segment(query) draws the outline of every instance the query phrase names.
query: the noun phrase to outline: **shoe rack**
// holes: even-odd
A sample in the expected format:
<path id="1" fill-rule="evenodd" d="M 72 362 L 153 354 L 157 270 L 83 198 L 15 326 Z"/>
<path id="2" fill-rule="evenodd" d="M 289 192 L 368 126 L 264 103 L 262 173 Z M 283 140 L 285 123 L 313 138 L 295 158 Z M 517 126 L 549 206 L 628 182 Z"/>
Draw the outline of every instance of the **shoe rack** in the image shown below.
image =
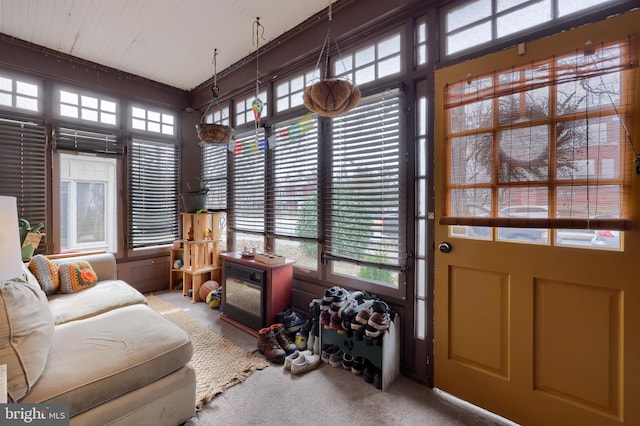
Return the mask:
<path id="1" fill-rule="evenodd" d="M 380 346 L 374 344 L 370 346 L 366 344 L 364 340 L 360 340 L 356 339 L 353 333 L 342 334 L 333 329 L 327 329 L 320 325 L 320 351 L 324 345 L 330 344 L 337 345 L 344 351 L 349 353 L 354 356 L 362 356 L 380 370 L 382 378 L 382 391 L 385 391 L 395 380 L 399 374 L 400 356 L 399 345 L 400 327 L 398 314 L 396 314 L 390 324 L 389 329 L 385 331 L 382 341 Z"/>
<path id="2" fill-rule="evenodd" d="M 183 238 L 180 242 L 183 247 L 171 249 L 170 278 L 170 290 L 174 290 L 176 284 L 180 277 L 183 281 L 182 290 L 183 296 L 193 303 L 200 302 L 199 290 L 202 284 L 210 279 L 220 282 L 220 263 L 219 256 L 220 252 L 221 220 L 222 212 L 205 212 L 203 213 L 181 213 Z M 174 268 L 174 260 L 183 258 L 183 266 L 179 269 Z"/>

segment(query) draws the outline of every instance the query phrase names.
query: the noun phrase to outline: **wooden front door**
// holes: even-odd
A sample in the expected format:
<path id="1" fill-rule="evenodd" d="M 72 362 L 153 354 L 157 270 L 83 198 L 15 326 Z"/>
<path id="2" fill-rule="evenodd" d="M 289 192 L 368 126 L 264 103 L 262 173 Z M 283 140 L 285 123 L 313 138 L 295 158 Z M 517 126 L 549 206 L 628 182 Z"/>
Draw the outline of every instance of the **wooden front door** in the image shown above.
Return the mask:
<path id="1" fill-rule="evenodd" d="M 536 244 L 466 238 L 454 235 L 466 229 L 439 225 L 446 198 L 444 187 L 444 168 L 443 89 L 446 83 L 463 80 L 468 73 L 477 74 L 575 49 L 589 40 L 596 42 L 625 38 L 637 31 L 640 12 L 631 13 L 527 44 L 525 55 L 519 55 L 516 47 L 482 58 L 439 70 L 436 74 L 436 100 L 435 167 L 436 199 L 440 206 L 436 209 L 435 302 L 435 387 L 524 425 L 640 425 L 640 209 L 640 176 L 633 176 L 632 200 L 634 221 L 633 230 L 624 232 L 622 250 L 617 251 L 559 246 L 554 243 Z M 633 133 L 637 150 L 640 146 L 638 89 L 633 104 L 636 116 Z M 440 242 L 450 243 L 450 252 L 437 250 Z"/>

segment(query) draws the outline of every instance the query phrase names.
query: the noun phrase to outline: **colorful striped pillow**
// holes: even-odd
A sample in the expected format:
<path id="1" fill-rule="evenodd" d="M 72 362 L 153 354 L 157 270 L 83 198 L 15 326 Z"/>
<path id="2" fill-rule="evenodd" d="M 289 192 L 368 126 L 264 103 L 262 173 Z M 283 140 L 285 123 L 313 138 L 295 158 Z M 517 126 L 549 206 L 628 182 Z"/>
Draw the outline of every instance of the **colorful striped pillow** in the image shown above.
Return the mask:
<path id="1" fill-rule="evenodd" d="M 29 270 L 33 273 L 42 289 L 47 295 L 51 295 L 59 291 L 60 285 L 58 270 L 58 267 L 49 259 L 43 255 L 39 254 L 32 257 L 29 263 Z"/>
<path id="2" fill-rule="evenodd" d="M 93 286 L 97 283 L 97 276 L 89 263 L 85 261 L 79 261 L 75 262 L 63 263 L 59 265 L 60 285 L 60 289 L 62 293 L 74 293 Z"/>

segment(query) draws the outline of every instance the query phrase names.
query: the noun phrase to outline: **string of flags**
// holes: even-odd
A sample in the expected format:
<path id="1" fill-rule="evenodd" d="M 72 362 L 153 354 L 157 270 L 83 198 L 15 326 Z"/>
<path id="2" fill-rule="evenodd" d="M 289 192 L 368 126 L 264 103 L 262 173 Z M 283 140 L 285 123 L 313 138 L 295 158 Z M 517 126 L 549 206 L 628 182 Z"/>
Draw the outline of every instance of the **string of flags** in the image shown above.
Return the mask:
<path id="1" fill-rule="evenodd" d="M 297 139 L 304 135 L 313 129 L 313 116 L 309 113 L 290 125 L 284 128 L 276 130 L 274 134 L 267 138 L 260 140 L 257 139 L 248 141 L 240 141 L 232 140 L 227 143 L 227 149 L 235 155 L 245 153 L 253 153 L 264 152 L 277 146 L 278 138 L 282 138 Z"/>

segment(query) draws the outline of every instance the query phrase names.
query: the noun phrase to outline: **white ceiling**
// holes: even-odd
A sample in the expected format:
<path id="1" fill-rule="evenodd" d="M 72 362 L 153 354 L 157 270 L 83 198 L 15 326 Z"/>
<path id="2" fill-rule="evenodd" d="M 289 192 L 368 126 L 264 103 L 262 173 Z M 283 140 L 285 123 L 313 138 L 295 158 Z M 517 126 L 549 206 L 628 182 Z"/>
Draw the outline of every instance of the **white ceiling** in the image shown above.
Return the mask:
<path id="1" fill-rule="evenodd" d="M 218 52 L 216 67 L 218 73 L 256 50 L 254 24 L 258 16 L 264 29 L 264 40 L 260 38 L 259 47 L 264 45 L 326 8 L 331 0 L 70 0 L 0 0 L 0 32 L 44 47 L 143 77 L 185 90 L 191 89 L 211 78 L 214 72 L 213 60 L 214 48 Z"/>

